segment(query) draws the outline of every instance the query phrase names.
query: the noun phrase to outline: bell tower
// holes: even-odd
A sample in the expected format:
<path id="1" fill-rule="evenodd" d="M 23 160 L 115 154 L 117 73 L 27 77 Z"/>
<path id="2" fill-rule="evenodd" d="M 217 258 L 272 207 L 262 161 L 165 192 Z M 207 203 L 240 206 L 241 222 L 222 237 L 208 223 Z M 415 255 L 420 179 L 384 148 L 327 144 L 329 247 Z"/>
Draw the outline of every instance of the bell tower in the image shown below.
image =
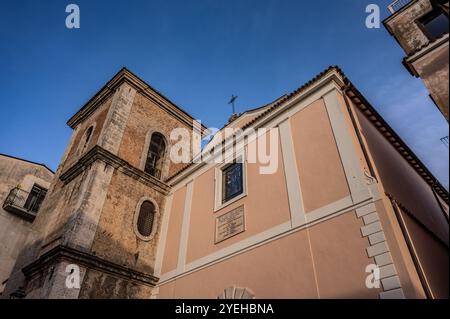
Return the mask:
<path id="1" fill-rule="evenodd" d="M 164 181 L 187 164 L 171 162 L 169 152 L 171 146 L 170 133 L 177 128 L 184 128 L 192 132 L 193 118 L 128 70 L 124 68 L 118 73 L 67 122 L 73 130 L 72 137 L 56 173 L 55 178 L 33 226 L 34 232 L 16 263 L 13 273 L 5 288 L 5 295 L 19 292 L 27 298 L 149 298 L 158 279 L 154 273 L 159 234 L 167 196 L 170 192 L 170 186 Z M 207 129 L 202 126 L 200 135 Z"/>

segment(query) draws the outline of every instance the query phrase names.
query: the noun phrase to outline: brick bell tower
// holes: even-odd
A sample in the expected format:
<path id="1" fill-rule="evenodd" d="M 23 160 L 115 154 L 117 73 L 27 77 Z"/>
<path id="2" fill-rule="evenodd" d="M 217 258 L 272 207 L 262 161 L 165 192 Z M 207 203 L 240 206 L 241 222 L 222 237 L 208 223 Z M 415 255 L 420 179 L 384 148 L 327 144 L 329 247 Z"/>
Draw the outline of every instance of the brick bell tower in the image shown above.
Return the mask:
<path id="1" fill-rule="evenodd" d="M 124 67 L 84 106 L 68 121 L 68 125 L 74 130 L 49 192 L 33 225 L 34 232 L 29 236 L 26 247 L 17 261 L 4 293 L 5 297 L 17 295 L 27 298 L 150 298 L 154 287 L 158 280 L 154 275 L 155 262 L 164 207 L 171 187 L 163 181 L 186 165 L 173 163 L 168 156 L 171 144 L 170 133 L 174 128 L 185 128 L 192 132 L 193 118 Z M 206 133 L 206 127 L 201 127 L 201 134 Z"/>

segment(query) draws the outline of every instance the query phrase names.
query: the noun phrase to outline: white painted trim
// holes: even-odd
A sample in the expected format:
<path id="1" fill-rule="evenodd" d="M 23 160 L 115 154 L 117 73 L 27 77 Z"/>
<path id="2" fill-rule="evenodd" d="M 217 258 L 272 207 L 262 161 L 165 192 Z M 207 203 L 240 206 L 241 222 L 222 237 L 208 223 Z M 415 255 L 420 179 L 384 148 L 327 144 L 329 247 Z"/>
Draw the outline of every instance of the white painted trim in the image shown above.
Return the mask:
<path id="1" fill-rule="evenodd" d="M 194 181 L 190 181 L 187 185 L 185 200 L 182 228 L 181 232 L 179 250 L 177 269 L 177 273 L 182 273 L 185 269 L 187 252 L 189 232 L 190 220 L 192 201 L 193 189 Z"/>
<path id="2" fill-rule="evenodd" d="M 324 100 L 337 146 L 345 173 L 352 198 L 354 202 L 359 202 L 369 197 L 371 197 L 364 176 L 363 171 L 360 165 L 354 144 L 353 143 L 341 106 L 338 99 L 338 93 L 335 89 L 324 96 Z"/>
<path id="3" fill-rule="evenodd" d="M 330 75 L 320 81 L 297 97 L 291 100 L 284 105 L 279 107 L 277 111 L 272 112 L 269 116 L 262 119 L 253 125 L 253 129 L 264 127 L 268 129 L 277 127 L 278 126 L 292 116 L 310 105 L 330 92 L 338 90 L 343 83 L 341 83 L 339 76 L 334 73 L 330 73 Z M 174 191 L 184 186 L 187 180 L 194 179 L 212 168 L 216 164 L 212 163 L 198 163 L 187 169 L 180 175 L 171 180 L 167 181 L 172 185 Z M 253 140 L 253 139 L 247 140 L 247 144 Z"/>
<path id="4" fill-rule="evenodd" d="M 398 288 L 400 289 L 390 290 L 385 292 L 379 293 L 380 299 L 403 299 L 407 298 L 405 296 L 402 288 Z"/>
<path id="5" fill-rule="evenodd" d="M 376 207 L 374 203 L 372 203 L 356 210 L 357 217 L 360 218 L 364 216 L 373 212 L 376 212 Z"/>
<path id="6" fill-rule="evenodd" d="M 328 216 L 331 212 L 338 212 L 343 210 L 348 209 L 353 206 L 353 202 L 351 197 L 347 195 L 347 197 L 341 199 L 337 201 L 312 211 L 306 214 L 306 220 L 309 221 L 316 221 Z"/>
<path id="7" fill-rule="evenodd" d="M 346 198 L 339 200 L 333 204 L 317 210 L 315 217 L 308 218 L 308 222 L 306 222 L 293 228 L 290 221 L 281 224 L 245 239 L 239 242 L 224 248 L 209 255 L 200 258 L 191 262 L 184 267 L 184 271 L 180 272 L 179 269 L 170 271 L 162 275 L 158 285 L 161 285 L 194 272 L 198 271 L 225 260 L 276 240 L 317 224 L 355 210 L 368 204 L 364 202 L 342 209 L 343 204 L 350 201 L 348 196 Z M 326 213 L 326 208 L 329 211 Z"/>
<path id="8" fill-rule="evenodd" d="M 236 157 L 237 161 L 243 164 L 242 165 L 243 190 L 241 194 L 223 203 L 222 198 L 223 172 L 222 174 L 223 169 L 231 164 L 226 158 L 225 163 L 219 165 L 215 167 L 215 180 L 214 182 L 215 186 L 215 190 L 214 195 L 215 193 L 214 206 L 214 213 L 215 213 L 243 198 L 247 196 L 247 163 L 246 159 L 245 152 L 241 151 Z"/>
<path id="9" fill-rule="evenodd" d="M 185 268 L 185 272 L 176 272 L 172 271 L 163 275 L 160 281 L 163 282 L 173 278 L 175 274 L 178 276 L 199 269 L 214 263 L 225 258 L 233 256 L 240 252 L 247 250 L 251 247 L 254 248 L 255 245 L 260 245 L 269 238 L 277 236 L 290 230 L 291 226 L 290 222 L 286 222 L 255 235 L 245 239 L 239 242 L 217 251 L 209 255 L 200 258 L 187 264 Z"/>
<path id="10" fill-rule="evenodd" d="M 288 196 L 289 207 L 291 219 L 291 223 L 293 227 L 306 223 L 305 211 L 303 206 L 303 202 L 301 190 L 300 181 L 294 147 L 292 136 L 292 132 L 289 119 L 287 119 L 279 125 L 280 137 L 285 175 L 285 179 Z"/>
<path id="11" fill-rule="evenodd" d="M 154 273 L 158 277 L 161 275 L 162 265 L 164 257 L 166 242 L 168 231 L 171 211 L 172 207 L 173 199 L 173 195 L 169 195 L 167 199 L 163 215 L 162 216 L 162 222 L 161 233 L 158 242 Z"/>
<path id="12" fill-rule="evenodd" d="M 391 256 L 390 252 L 386 252 L 386 253 L 379 255 L 375 256 L 375 263 L 380 267 L 385 265 L 392 264 L 393 262 L 392 256 Z"/>

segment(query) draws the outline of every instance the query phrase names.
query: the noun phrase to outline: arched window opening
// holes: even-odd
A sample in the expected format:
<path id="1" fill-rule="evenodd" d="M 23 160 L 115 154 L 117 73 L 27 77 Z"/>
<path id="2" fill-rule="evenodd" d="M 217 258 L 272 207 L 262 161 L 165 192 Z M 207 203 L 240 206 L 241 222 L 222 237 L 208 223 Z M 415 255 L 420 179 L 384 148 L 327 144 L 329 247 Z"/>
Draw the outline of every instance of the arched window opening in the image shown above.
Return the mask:
<path id="1" fill-rule="evenodd" d="M 165 140 L 163 135 L 159 133 L 154 133 L 151 138 L 149 149 L 144 170 L 147 173 L 159 179 L 161 178 L 162 172 L 163 161 L 166 148 Z"/>
<path id="2" fill-rule="evenodd" d="M 139 212 L 138 218 L 137 221 L 137 229 L 140 235 L 144 237 L 148 237 L 152 234 L 154 221 L 155 217 L 155 205 L 150 201 L 144 201 L 141 206 Z"/>
<path id="3" fill-rule="evenodd" d="M 93 130 L 93 126 L 90 126 L 86 131 L 84 135 L 83 143 L 83 147 L 81 149 L 81 153 L 85 153 L 84 152 L 87 148 L 89 144 L 90 140 L 92 136 Z"/>

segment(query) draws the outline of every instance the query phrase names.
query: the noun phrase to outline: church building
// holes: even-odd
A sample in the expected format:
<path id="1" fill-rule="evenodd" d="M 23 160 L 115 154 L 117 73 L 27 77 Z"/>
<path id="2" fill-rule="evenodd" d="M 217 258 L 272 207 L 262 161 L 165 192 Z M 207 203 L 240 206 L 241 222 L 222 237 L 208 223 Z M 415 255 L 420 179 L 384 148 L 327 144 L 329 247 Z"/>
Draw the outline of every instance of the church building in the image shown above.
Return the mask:
<path id="1" fill-rule="evenodd" d="M 448 193 L 424 165 L 338 67 L 330 67 L 293 92 L 262 106 L 234 116 L 201 151 L 209 160 L 199 160 L 200 150 L 193 147 L 203 138 L 211 134 L 210 130 L 126 68 L 121 70 L 67 122 L 73 133 L 64 155 L 12 268 L 1 276 L 7 278 L 2 298 L 162 298 L 223 298 L 227 299 L 280 298 L 448 298 L 448 217 Z M 188 150 L 189 161 L 173 161 L 180 149 Z M 181 143 L 175 132 L 189 132 Z"/>

